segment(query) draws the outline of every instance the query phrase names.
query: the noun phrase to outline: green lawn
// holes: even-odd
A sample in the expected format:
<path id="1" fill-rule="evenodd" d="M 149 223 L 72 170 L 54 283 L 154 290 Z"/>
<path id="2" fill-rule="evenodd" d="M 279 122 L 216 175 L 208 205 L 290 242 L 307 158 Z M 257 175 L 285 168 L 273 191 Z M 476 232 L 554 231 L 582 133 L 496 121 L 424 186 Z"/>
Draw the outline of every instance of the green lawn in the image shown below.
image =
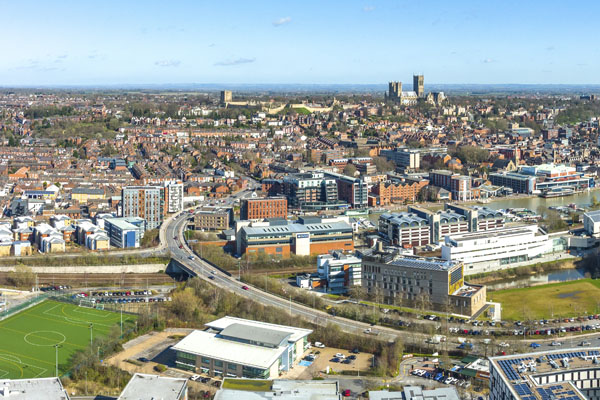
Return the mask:
<path id="1" fill-rule="evenodd" d="M 226 379 L 223 381 L 222 388 L 225 389 L 239 390 L 252 391 L 270 391 L 272 386 L 272 382 L 268 380 L 248 379 Z"/>
<path id="2" fill-rule="evenodd" d="M 502 320 L 523 320 L 578 316 L 600 312 L 600 281 L 588 279 L 558 283 L 522 288 L 488 292 L 488 300 L 502 303 Z"/>
<path id="3" fill-rule="evenodd" d="M 72 354 L 78 350 L 85 349 L 90 345 L 91 334 L 96 338 L 106 336 L 109 332 L 120 324 L 120 314 L 108 311 L 92 309 L 55 301 L 45 301 L 30 308 L 20 312 L 0 322 L 0 379 L 11 379 L 45 377 L 55 376 L 56 352 L 55 344 L 58 344 L 58 368 L 60 376 L 70 369 L 69 360 Z M 134 316 L 123 314 L 124 329 L 129 328 L 135 319 Z"/>

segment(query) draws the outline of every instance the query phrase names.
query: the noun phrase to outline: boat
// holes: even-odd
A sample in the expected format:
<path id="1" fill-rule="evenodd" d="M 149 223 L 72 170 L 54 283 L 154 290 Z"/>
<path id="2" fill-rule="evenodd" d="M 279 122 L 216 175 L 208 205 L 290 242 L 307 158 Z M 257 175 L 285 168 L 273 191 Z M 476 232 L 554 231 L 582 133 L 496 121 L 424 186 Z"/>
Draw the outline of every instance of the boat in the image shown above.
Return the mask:
<path id="1" fill-rule="evenodd" d="M 557 188 L 547 189 L 543 191 L 538 195 L 541 197 L 546 198 L 550 198 L 567 196 L 572 195 L 578 193 L 574 188 L 569 187 L 565 187 L 563 188 Z"/>

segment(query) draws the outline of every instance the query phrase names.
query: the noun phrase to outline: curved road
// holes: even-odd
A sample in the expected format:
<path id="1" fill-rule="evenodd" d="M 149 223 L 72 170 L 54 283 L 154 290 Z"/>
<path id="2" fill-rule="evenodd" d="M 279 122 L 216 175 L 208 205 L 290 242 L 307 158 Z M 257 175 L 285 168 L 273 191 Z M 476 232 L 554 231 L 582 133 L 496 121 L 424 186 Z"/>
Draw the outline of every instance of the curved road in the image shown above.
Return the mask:
<path id="1" fill-rule="evenodd" d="M 294 324 L 292 318 L 298 316 L 319 325 L 325 326 L 331 323 L 337 325 L 343 332 L 365 335 L 364 330 L 370 326 L 365 323 L 339 317 L 333 317 L 325 312 L 286 300 L 253 287 L 246 290 L 242 289 L 243 284 L 233 277 L 226 275 L 195 255 L 183 239 L 183 229 L 190 214 L 186 211 L 170 218 L 162 225 L 166 228 L 161 230 L 161 242 L 166 235 L 166 249 L 170 251 L 172 257 L 185 267 L 192 276 L 197 276 L 212 284 L 267 306 L 277 307 L 283 311 L 290 314 L 290 325 Z M 539 343 L 542 348 L 537 351 L 554 348 L 550 345 L 553 340 L 562 341 L 567 347 L 573 347 L 583 340 L 593 341 L 600 339 L 597 332 L 593 332 L 579 336 L 563 337 L 559 339 L 540 336 L 532 337 L 525 341 L 526 345 L 533 342 Z M 378 333 L 377 338 L 392 341 L 401 336 L 404 342 L 415 341 L 422 343 L 431 335 L 415 332 L 400 331 L 387 327 L 377 326 L 371 328 Z M 476 345 L 475 352 L 483 353 L 483 339 L 467 336 L 468 340 Z M 506 342 L 511 343 L 511 348 L 519 343 L 524 343 L 522 338 L 517 339 L 507 338 Z M 456 345 L 448 343 L 448 349 Z M 449 335 L 448 340 L 453 340 Z"/>

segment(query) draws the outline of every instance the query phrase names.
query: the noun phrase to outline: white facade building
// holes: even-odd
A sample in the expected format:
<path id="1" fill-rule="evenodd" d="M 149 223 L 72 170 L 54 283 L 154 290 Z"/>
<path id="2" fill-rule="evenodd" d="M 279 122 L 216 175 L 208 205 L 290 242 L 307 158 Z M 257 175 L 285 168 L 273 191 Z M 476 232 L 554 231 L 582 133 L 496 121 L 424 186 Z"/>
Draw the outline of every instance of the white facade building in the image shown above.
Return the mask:
<path id="1" fill-rule="evenodd" d="M 341 253 L 342 252 L 334 252 L 331 254 L 325 254 L 317 256 L 317 273 L 320 279 L 327 282 L 327 292 L 344 293 L 352 286 L 360 286 L 362 279 L 361 259 L 355 256 Z"/>
<path id="2" fill-rule="evenodd" d="M 173 181 L 165 183 L 165 194 L 167 205 L 167 209 L 168 213 L 176 213 L 182 211 L 184 207 L 184 189 L 183 184 L 179 181 Z"/>
<path id="3" fill-rule="evenodd" d="M 537 225 L 523 226 L 504 228 L 481 232 L 475 232 L 446 236 L 444 245 L 442 245 L 442 258 L 446 260 L 463 261 L 465 275 L 494 271 L 514 267 L 516 263 L 523 262 L 536 258 L 553 251 L 553 242 L 547 234 L 540 232 Z"/>
<path id="4" fill-rule="evenodd" d="M 597 211 L 592 211 L 588 212 L 583 215 L 583 220 L 584 228 L 587 234 L 596 237 L 600 236 L 600 210 L 595 210 Z"/>

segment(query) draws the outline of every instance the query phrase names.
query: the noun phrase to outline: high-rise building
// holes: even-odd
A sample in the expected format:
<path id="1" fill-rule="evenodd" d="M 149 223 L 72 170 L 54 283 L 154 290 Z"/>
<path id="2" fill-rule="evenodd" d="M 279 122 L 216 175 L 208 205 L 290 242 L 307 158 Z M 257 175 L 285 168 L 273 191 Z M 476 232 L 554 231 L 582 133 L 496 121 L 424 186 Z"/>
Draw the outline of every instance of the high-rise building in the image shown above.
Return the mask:
<path id="1" fill-rule="evenodd" d="M 232 91 L 228 90 L 224 90 L 220 92 L 220 101 L 222 104 L 226 104 L 227 103 L 232 102 Z"/>
<path id="2" fill-rule="evenodd" d="M 164 183 L 165 189 L 165 198 L 167 205 L 167 211 L 170 213 L 176 213 L 182 211 L 184 206 L 184 194 L 183 183 L 180 181 L 172 181 Z"/>
<path id="3" fill-rule="evenodd" d="M 144 219 L 146 224 L 146 230 L 158 228 L 162 222 L 167 212 L 167 208 L 165 204 L 165 188 L 157 186 L 131 186 L 122 188 L 122 217 L 139 217 Z"/>
<path id="4" fill-rule="evenodd" d="M 420 98 L 424 97 L 424 75 L 413 75 L 413 91 L 416 92 L 417 96 Z"/>
<path id="5" fill-rule="evenodd" d="M 313 172 L 311 173 L 305 173 L 291 174 L 283 178 L 283 192 L 286 196 L 288 200 L 288 205 L 293 208 L 302 208 L 310 206 L 334 204 L 338 202 L 338 187 L 335 179 L 326 177 L 323 172 Z"/>

